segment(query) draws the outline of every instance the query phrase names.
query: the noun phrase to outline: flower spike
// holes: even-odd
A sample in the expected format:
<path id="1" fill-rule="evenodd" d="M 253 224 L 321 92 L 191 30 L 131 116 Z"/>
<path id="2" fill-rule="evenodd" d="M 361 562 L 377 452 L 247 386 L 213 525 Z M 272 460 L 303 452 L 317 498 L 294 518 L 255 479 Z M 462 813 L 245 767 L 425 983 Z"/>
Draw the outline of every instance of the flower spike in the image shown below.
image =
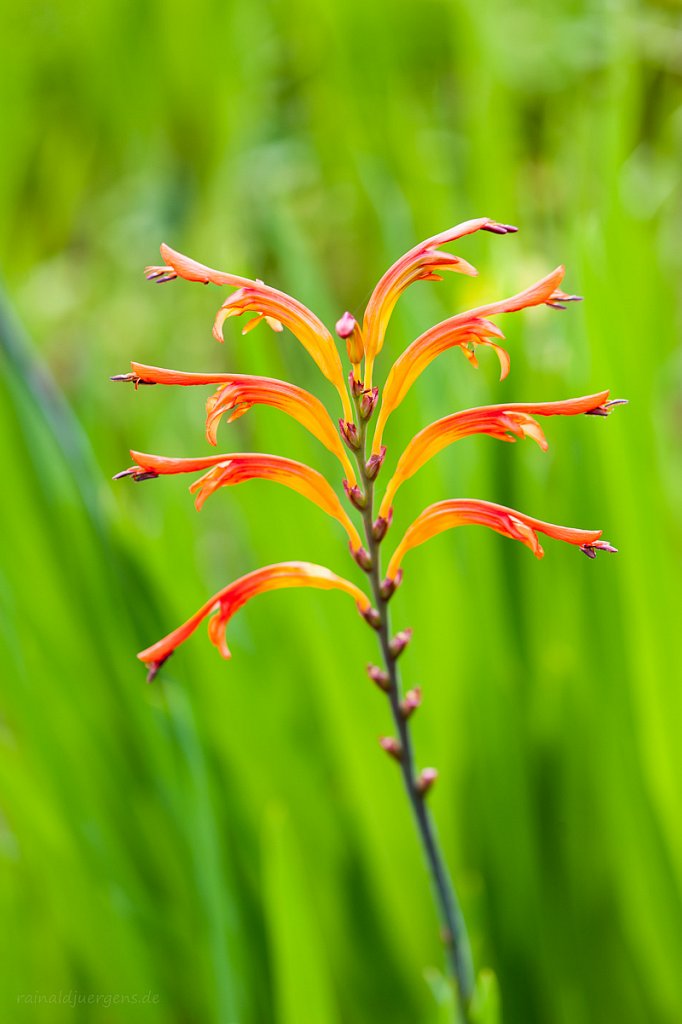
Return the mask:
<path id="1" fill-rule="evenodd" d="M 602 531 L 581 530 L 552 524 L 533 518 L 508 507 L 485 501 L 465 499 L 453 499 L 436 503 L 425 509 L 409 527 L 389 562 L 387 576 L 390 580 L 397 575 L 406 552 L 447 529 L 470 524 L 484 525 L 499 533 L 522 542 L 540 559 L 544 553 L 537 536 L 537 531 L 577 546 L 592 558 L 598 550 L 616 552 L 615 548 L 600 539 Z"/>
<path id="2" fill-rule="evenodd" d="M 222 416 L 229 413 L 228 422 L 232 422 L 247 412 L 254 405 L 268 405 L 284 412 L 302 425 L 339 459 L 351 485 L 356 483 L 355 472 L 329 414 L 321 401 L 304 389 L 284 381 L 272 378 L 229 373 L 207 374 L 176 371 L 133 362 L 130 374 L 120 375 L 111 379 L 131 381 L 137 389 L 139 385 L 161 384 L 187 386 L 219 384 L 218 390 L 207 402 L 206 436 L 212 446 L 217 444 L 217 427 Z"/>
<path id="3" fill-rule="evenodd" d="M 161 640 L 139 653 L 137 657 L 149 666 L 148 681 L 152 680 L 162 665 L 173 653 L 196 629 L 207 616 L 213 614 L 209 627 L 209 638 L 225 659 L 231 657 L 224 633 L 225 627 L 234 614 L 252 598 L 262 593 L 285 588 L 308 587 L 325 590 L 336 589 L 344 591 L 353 597 L 361 614 L 368 612 L 370 608 L 369 599 L 355 584 L 337 575 L 327 568 L 313 563 L 292 561 L 274 564 L 256 570 L 238 579 L 214 595 L 187 621 Z"/>
<path id="4" fill-rule="evenodd" d="M 468 221 L 419 243 L 387 270 L 372 292 L 360 324 L 346 311 L 335 324 L 351 365 L 347 388 L 335 339 L 317 317 L 296 299 L 261 282 L 217 271 L 162 245 L 163 266 L 146 268 L 148 279 L 162 283 L 178 278 L 229 287 L 231 292 L 216 315 L 212 333 L 221 342 L 225 320 L 252 312 L 241 333 L 246 335 L 264 320 L 273 331 L 291 330 L 341 396 L 343 413 L 336 424 L 323 404 L 309 392 L 280 380 L 246 375 L 185 373 L 133 363 L 131 372 L 113 378 L 135 384 L 217 385 L 206 406 L 206 435 L 214 446 L 223 415 L 231 422 L 258 404 L 280 409 L 307 429 L 339 459 L 345 469 L 343 484 L 349 503 L 362 513 L 365 547 L 338 495 L 324 477 L 307 465 L 280 456 L 258 453 L 233 453 L 181 460 L 133 452 L 134 466 L 116 475 L 141 481 L 176 472 L 202 474 L 190 485 L 198 509 L 216 489 L 252 479 L 269 479 L 297 491 L 344 525 L 354 561 L 366 574 L 369 594 L 323 566 L 305 562 L 283 562 L 252 571 L 219 591 L 186 622 L 137 656 L 148 666 L 150 681 L 166 660 L 207 618 L 209 638 L 224 657 L 230 658 L 225 632 L 231 617 L 253 596 L 272 590 L 299 587 L 341 590 L 353 597 L 358 611 L 378 637 L 382 663 L 368 665 L 368 677 L 388 696 L 394 732 L 379 739 L 384 751 L 401 763 L 401 773 L 434 885 L 449 971 L 458 999 L 458 1018 L 467 1019 L 476 994 L 474 965 L 464 922 L 426 802 L 438 772 L 431 766 L 418 771 L 411 736 L 411 718 L 422 699 L 417 686 L 403 693 L 397 661 L 411 640 L 412 629 L 392 630 L 391 601 L 402 580 L 404 554 L 447 529 L 468 524 L 480 524 L 525 545 L 541 559 L 540 533 L 572 544 L 592 560 L 600 551 L 616 552 L 597 530 L 581 530 L 551 524 L 493 502 L 457 498 L 430 505 L 409 526 L 385 568 L 382 553 L 393 515 L 392 503 L 398 488 L 437 453 L 461 438 L 479 433 L 508 442 L 530 437 L 544 450 L 548 447 L 538 417 L 585 414 L 606 417 L 623 399 L 609 399 L 609 391 L 558 402 L 497 404 L 455 412 L 418 431 L 403 451 L 379 505 L 375 488 L 387 454 L 381 438 L 387 421 L 422 372 L 441 353 L 455 347 L 476 368 L 479 345 L 493 349 L 499 359 L 501 380 L 509 373 L 510 362 L 495 316 L 543 304 L 559 311 L 580 298 L 562 291 L 563 266 L 513 296 L 454 315 L 421 334 L 398 358 L 389 372 L 379 409 L 379 389 L 372 384 L 373 365 L 382 348 L 391 314 L 402 293 L 415 281 L 441 281 L 445 270 L 475 275 L 476 268 L 441 247 L 480 230 L 502 235 L 517 229 L 485 218 Z M 377 422 L 370 447 L 369 420 Z"/>
<path id="5" fill-rule="evenodd" d="M 393 476 L 389 482 L 380 507 L 379 516 L 387 516 L 397 489 L 429 460 L 446 447 L 458 440 L 476 434 L 485 434 L 500 440 L 512 442 L 519 438 L 532 437 L 544 451 L 548 446 L 542 430 L 533 415 L 543 416 L 591 414 L 606 415 L 597 411 L 607 406 L 608 390 L 593 395 L 563 401 L 540 403 L 513 403 L 480 407 L 462 411 L 438 420 L 422 430 L 410 441 L 400 458 Z"/>
<path id="6" fill-rule="evenodd" d="M 516 232 L 516 228 L 498 223 L 488 218 L 477 218 L 463 223 L 425 240 L 414 247 L 389 268 L 377 284 L 371 296 L 365 312 L 363 327 L 366 360 L 365 373 L 365 388 L 371 387 L 373 366 L 377 354 L 381 351 L 388 322 L 399 297 L 411 284 L 419 280 L 442 280 L 439 271 L 453 271 L 472 276 L 477 274 L 476 269 L 464 260 L 449 253 L 441 252 L 439 247 L 480 230 L 486 230 L 498 234 Z"/>
<path id="7" fill-rule="evenodd" d="M 352 420 L 352 409 L 346 387 L 340 358 L 331 334 L 315 314 L 298 300 L 262 282 L 214 270 L 189 258 L 162 243 L 161 254 L 164 260 L 164 267 L 147 267 L 145 271 L 148 280 L 163 282 L 180 277 L 190 281 L 238 288 L 224 303 L 216 317 L 213 332 L 217 340 L 222 341 L 222 325 L 227 317 L 240 316 L 250 310 L 259 315 L 248 324 L 243 333 L 247 333 L 264 318 L 276 330 L 281 330 L 283 324 L 294 334 L 307 350 L 324 375 L 333 384 L 340 396 L 346 418 Z"/>
<path id="8" fill-rule="evenodd" d="M 565 294 L 557 291 L 565 273 L 565 268 L 561 266 L 525 290 L 508 298 L 464 312 L 439 323 L 417 338 L 398 358 L 391 369 L 387 378 L 373 442 L 373 451 L 379 451 L 386 422 L 389 416 L 403 400 L 414 382 L 438 355 L 450 348 L 458 346 L 474 367 L 478 366 L 473 348 L 481 344 L 493 348 L 501 364 L 501 381 L 509 373 L 509 355 L 490 338 L 504 339 L 501 330 L 487 318 L 494 315 L 516 311 L 543 304 L 556 306 L 556 298 Z"/>
<path id="9" fill-rule="evenodd" d="M 190 493 L 196 493 L 195 505 L 199 511 L 209 496 L 222 486 L 230 486 L 256 479 L 265 479 L 285 485 L 308 499 L 341 524 L 349 537 L 353 553 L 361 550 L 362 542 L 356 529 L 331 486 L 321 474 L 304 464 L 281 456 L 258 453 L 237 453 L 198 458 L 171 458 L 130 451 L 135 465 L 116 476 L 129 476 L 138 481 L 165 475 L 184 473 L 204 472 L 203 476 L 190 486 Z"/>

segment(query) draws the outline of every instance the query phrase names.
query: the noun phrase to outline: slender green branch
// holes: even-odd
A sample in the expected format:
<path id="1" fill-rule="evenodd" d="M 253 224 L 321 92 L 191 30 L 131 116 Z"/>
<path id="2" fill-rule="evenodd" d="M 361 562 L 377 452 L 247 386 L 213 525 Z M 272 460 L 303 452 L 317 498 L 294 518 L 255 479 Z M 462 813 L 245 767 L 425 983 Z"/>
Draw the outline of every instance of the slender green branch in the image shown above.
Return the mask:
<path id="1" fill-rule="evenodd" d="M 474 979 L 470 945 L 462 913 L 440 848 L 436 829 L 426 802 L 426 780 L 417 774 L 409 722 L 402 705 L 402 691 L 397 659 L 404 644 L 409 638 L 409 634 L 400 634 L 392 639 L 388 604 L 391 594 L 382 584 L 380 545 L 382 537 L 376 532 L 373 516 L 375 475 L 368 471 L 366 448 L 367 420 L 363 419 L 360 408 L 360 400 L 356 399 L 359 416 L 358 442 L 360 447 L 355 453 L 359 472 L 363 523 L 371 566 L 368 570 L 375 606 L 379 614 L 377 631 L 385 669 L 385 688 L 397 733 L 398 744 L 393 752 L 399 761 L 405 787 L 413 812 L 431 879 L 440 918 L 449 967 L 455 980 L 463 1021 L 469 1022 L 469 1011 L 474 989 Z"/>

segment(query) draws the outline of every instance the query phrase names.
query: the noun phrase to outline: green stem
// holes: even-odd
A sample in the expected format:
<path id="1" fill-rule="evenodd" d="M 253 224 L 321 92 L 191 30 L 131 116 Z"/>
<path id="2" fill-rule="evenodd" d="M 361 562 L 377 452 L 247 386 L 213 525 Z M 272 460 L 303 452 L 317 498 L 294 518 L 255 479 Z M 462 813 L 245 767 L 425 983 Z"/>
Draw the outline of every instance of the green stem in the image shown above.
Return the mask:
<path id="1" fill-rule="evenodd" d="M 381 619 L 377 631 L 388 683 L 386 691 L 400 744 L 400 766 L 405 787 L 411 806 L 430 875 L 440 918 L 449 967 L 455 980 L 463 1021 L 469 1022 L 469 1011 L 474 990 L 473 966 L 469 941 L 462 913 L 440 847 L 436 829 L 416 772 L 413 746 L 409 723 L 401 708 L 402 691 L 396 655 L 391 651 L 391 633 L 388 603 L 390 596 L 386 597 L 382 591 L 380 543 L 375 537 L 373 523 L 374 487 L 375 481 L 368 476 L 366 461 L 366 444 L 367 422 L 359 415 L 360 450 L 355 453 L 359 472 L 359 480 L 365 502 L 362 513 L 368 553 L 371 559 L 371 567 L 368 572 L 375 605 Z"/>

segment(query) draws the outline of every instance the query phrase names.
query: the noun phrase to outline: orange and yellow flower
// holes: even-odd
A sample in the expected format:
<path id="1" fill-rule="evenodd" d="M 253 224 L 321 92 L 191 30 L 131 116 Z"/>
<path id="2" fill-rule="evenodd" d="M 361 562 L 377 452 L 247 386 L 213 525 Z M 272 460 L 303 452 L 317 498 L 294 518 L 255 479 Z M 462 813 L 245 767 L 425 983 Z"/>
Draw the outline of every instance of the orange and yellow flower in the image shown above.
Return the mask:
<path id="1" fill-rule="evenodd" d="M 131 381 L 136 386 L 158 384 L 188 386 L 218 384 L 220 388 L 207 401 L 206 435 L 212 445 L 217 445 L 217 428 L 222 416 L 229 413 L 228 422 L 232 422 L 246 413 L 253 405 L 266 405 L 280 410 L 296 420 L 340 460 L 351 486 L 356 483 L 355 472 L 331 418 L 322 402 L 306 390 L 291 383 L 272 378 L 229 373 L 207 374 L 177 371 L 131 362 L 131 374 L 120 375 L 111 379 Z"/>
<path id="2" fill-rule="evenodd" d="M 593 414 L 608 414 L 608 390 L 593 395 L 567 400 L 542 403 L 512 403 L 472 408 L 444 417 L 425 428 L 412 439 L 399 459 L 395 472 L 389 482 L 380 507 L 380 516 L 388 517 L 393 499 L 399 487 L 429 460 L 446 447 L 458 440 L 476 434 L 483 434 L 505 441 L 512 442 L 519 438 L 531 437 L 545 451 L 548 446 L 543 431 L 533 416 L 543 416 Z"/>
<path id="3" fill-rule="evenodd" d="M 116 478 L 128 477 L 140 481 L 164 475 L 204 472 L 203 476 L 190 486 L 190 493 L 196 493 L 195 505 L 199 511 L 210 495 L 222 486 L 230 486 L 256 479 L 270 480 L 288 487 L 308 499 L 341 524 L 348 535 L 353 552 L 358 552 L 363 548 L 359 534 L 329 483 L 319 472 L 304 464 L 284 457 L 260 453 L 235 453 L 196 458 L 172 458 L 131 451 L 134 466 L 117 474 Z"/>
<path id="4" fill-rule="evenodd" d="M 212 596 L 192 617 L 161 640 L 139 653 L 138 658 L 148 666 L 148 681 L 152 680 L 161 666 L 209 615 L 213 616 L 209 623 L 209 638 L 224 658 L 231 658 L 225 635 L 226 626 L 234 614 L 252 598 L 260 594 L 280 589 L 306 587 L 326 590 L 337 589 L 349 594 L 356 602 L 359 611 L 363 614 L 370 610 L 370 603 L 367 597 L 355 584 L 337 575 L 327 568 L 313 563 L 293 561 L 264 566 L 238 579 Z"/>
<path id="5" fill-rule="evenodd" d="M 615 548 L 607 542 L 601 540 L 602 530 L 583 530 L 555 525 L 539 520 L 507 507 L 486 501 L 465 499 L 452 499 L 435 503 L 424 510 L 409 527 L 389 562 L 387 576 L 388 580 L 395 580 L 398 576 L 404 556 L 408 551 L 446 530 L 463 525 L 476 524 L 485 526 L 505 536 L 521 541 L 540 559 L 545 554 L 537 536 L 537 532 L 577 546 L 590 557 L 594 557 L 597 551 L 616 552 Z"/>
<path id="6" fill-rule="evenodd" d="M 237 289 L 220 308 L 215 320 L 213 333 L 217 340 L 223 341 L 222 326 L 226 319 L 250 311 L 259 315 L 245 327 L 243 333 L 247 333 L 264 318 L 278 332 L 284 325 L 295 335 L 309 353 L 324 375 L 335 387 L 341 399 L 346 420 L 352 420 L 352 410 L 339 355 L 330 332 L 313 312 L 298 300 L 261 282 L 215 270 L 191 259 L 163 244 L 160 251 L 165 265 L 147 267 L 145 272 L 148 279 L 161 283 L 180 277 L 189 281 L 236 287 Z"/>
<path id="7" fill-rule="evenodd" d="M 440 451 L 461 438 L 481 433 L 507 442 L 530 436 L 544 450 L 548 444 L 536 417 L 587 414 L 607 416 L 614 404 L 607 391 L 565 401 L 538 403 L 505 403 L 464 410 L 439 419 L 416 434 L 398 460 L 374 520 L 373 492 L 386 452 L 383 435 L 388 420 L 422 372 L 443 352 L 456 346 L 476 368 L 478 345 L 492 348 L 500 362 L 501 380 L 509 373 L 510 357 L 500 343 L 505 337 L 491 317 L 543 304 L 560 310 L 579 297 L 562 291 L 563 265 L 515 295 L 454 315 L 421 334 L 394 362 L 381 393 L 372 383 L 374 363 L 383 346 L 389 319 L 401 294 L 415 281 L 440 280 L 446 270 L 475 276 L 475 268 L 458 256 L 442 251 L 442 246 L 480 230 L 506 235 L 517 229 L 487 218 L 476 218 L 427 239 L 410 250 L 387 270 L 372 292 L 360 324 L 348 311 L 336 323 L 336 335 L 344 341 L 351 369 L 349 390 L 333 336 L 311 310 L 294 298 L 259 281 L 215 270 L 162 245 L 163 266 L 147 267 L 147 278 L 161 283 L 177 278 L 234 289 L 216 315 L 212 334 L 222 342 L 224 321 L 251 311 L 255 315 L 241 331 L 245 335 L 264 319 L 276 333 L 287 328 L 295 335 L 342 398 L 343 414 L 338 429 L 323 403 L 308 391 L 282 380 L 234 373 L 207 374 L 189 373 L 132 363 L 132 372 L 117 378 L 139 384 L 217 385 L 206 405 L 206 437 L 215 447 L 218 427 L 224 415 L 231 423 L 257 404 L 279 409 L 297 421 L 339 459 L 345 472 L 344 488 L 352 504 L 364 514 L 368 551 L 363 548 L 359 532 L 329 482 L 313 468 L 285 457 L 261 453 L 236 453 L 177 459 L 132 452 L 135 464 L 121 474 L 139 480 L 174 473 L 202 473 L 190 487 L 198 509 L 216 489 L 254 479 L 267 479 L 289 487 L 309 499 L 344 527 L 357 564 L 372 575 L 375 592 L 379 548 L 392 520 L 392 505 L 399 487 Z M 428 506 L 411 524 L 389 562 L 387 576 L 375 600 L 385 602 L 397 585 L 405 552 L 447 529 L 466 524 L 480 524 L 522 542 L 541 558 L 540 532 L 575 545 L 592 558 L 599 551 L 615 551 L 596 531 L 557 526 L 484 500 L 451 499 Z M 213 614 L 209 630 L 212 641 L 229 657 L 223 631 L 231 615 L 254 594 L 282 587 L 305 586 L 342 589 L 354 596 L 361 612 L 375 628 L 381 628 L 381 615 L 355 585 L 318 565 L 292 561 L 256 570 L 218 593 L 184 625 L 140 655 L 152 674 L 205 617 Z M 379 411 L 370 451 L 365 451 L 366 429 L 378 405 Z M 356 475 L 348 451 L 357 458 L 359 471 Z"/>
<path id="8" fill-rule="evenodd" d="M 484 305 L 452 317 L 432 327 L 413 342 L 393 364 L 384 387 L 383 396 L 372 447 L 375 454 L 381 450 L 384 429 L 388 418 L 402 401 L 415 381 L 437 356 L 448 349 L 458 346 L 474 367 L 478 366 L 474 349 L 477 345 L 489 346 L 497 353 L 501 369 L 501 380 L 507 376 L 510 365 L 508 353 L 490 338 L 504 339 L 503 333 L 488 317 L 502 313 L 508 313 L 543 304 L 562 309 L 567 301 L 576 301 L 579 297 L 569 295 L 557 289 L 565 274 L 565 268 L 562 266 L 521 292 L 500 301 Z"/>
<path id="9" fill-rule="evenodd" d="M 466 261 L 452 254 L 440 251 L 440 247 L 476 231 L 484 230 L 499 234 L 515 232 L 516 228 L 498 223 L 488 218 L 478 218 L 463 223 L 419 243 L 393 264 L 380 280 L 372 293 L 365 312 L 362 331 L 365 345 L 365 389 L 372 386 L 373 367 L 376 356 L 381 350 L 389 320 L 395 306 L 402 293 L 413 283 L 420 280 L 442 281 L 440 272 L 451 271 L 473 276 L 477 274 L 476 269 Z"/>

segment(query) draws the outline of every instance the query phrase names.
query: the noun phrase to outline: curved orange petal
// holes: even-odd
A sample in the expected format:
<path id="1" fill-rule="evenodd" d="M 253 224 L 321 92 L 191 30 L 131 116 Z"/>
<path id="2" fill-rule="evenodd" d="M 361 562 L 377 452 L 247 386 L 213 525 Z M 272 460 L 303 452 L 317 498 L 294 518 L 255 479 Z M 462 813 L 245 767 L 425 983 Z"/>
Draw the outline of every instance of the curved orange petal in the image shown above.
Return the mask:
<path id="1" fill-rule="evenodd" d="M 308 587 L 327 590 L 336 589 L 346 592 L 354 598 L 361 613 L 368 611 L 370 607 L 369 599 L 355 584 L 337 575 L 327 568 L 313 563 L 292 561 L 274 564 L 256 570 L 238 579 L 214 595 L 186 622 L 161 640 L 139 653 L 137 657 L 149 666 L 148 680 L 151 681 L 167 658 L 190 636 L 207 616 L 215 613 L 209 625 L 209 638 L 218 648 L 222 656 L 226 658 L 231 657 L 224 633 L 227 624 L 233 615 L 251 598 L 265 592 L 280 589 L 299 587 Z"/>
<path id="2" fill-rule="evenodd" d="M 385 333 L 391 314 L 400 295 L 414 282 L 420 280 L 442 280 L 438 271 L 454 271 L 476 276 L 477 272 L 469 263 L 451 254 L 439 251 L 441 246 L 482 229 L 501 234 L 517 231 L 514 227 L 497 223 L 488 218 L 478 218 L 463 223 L 421 242 L 393 264 L 376 285 L 366 309 L 363 324 L 366 360 L 365 375 L 365 388 L 371 387 L 373 363 L 383 345 Z"/>
<path id="3" fill-rule="evenodd" d="M 438 355 L 457 345 L 476 367 L 477 363 L 471 347 L 481 344 L 493 347 L 500 361 L 502 380 L 507 376 L 509 369 L 509 357 L 505 350 L 493 342 L 491 338 L 504 339 L 504 334 L 487 317 L 544 304 L 560 307 L 557 299 L 565 294 L 557 291 L 566 269 L 562 265 L 521 292 L 502 300 L 484 305 L 449 318 L 431 328 L 415 340 L 397 359 L 390 371 L 385 386 L 373 442 L 373 453 L 381 449 L 383 432 L 388 417 L 403 400 L 413 383 Z M 578 298 L 570 295 L 566 300 Z"/>
<path id="4" fill-rule="evenodd" d="M 261 453 L 234 453 L 195 458 L 172 458 L 131 451 L 135 465 L 116 476 L 129 476 L 136 480 L 146 480 L 157 476 L 204 471 L 205 475 L 190 486 L 190 493 L 197 493 L 196 506 L 199 510 L 208 497 L 220 487 L 234 485 L 255 479 L 264 479 L 279 483 L 292 489 L 314 503 L 343 526 L 350 539 L 352 550 L 357 553 L 362 547 L 362 540 L 339 499 L 325 478 L 318 472 L 305 464 L 283 457 Z"/>
<path id="5" fill-rule="evenodd" d="M 461 438 L 475 434 L 486 434 L 504 441 L 513 441 L 517 438 L 532 437 L 543 450 L 547 450 L 547 443 L 539 424 L 533 419 L 533 415 L 547 416 L 562 415 L 566 416 L 592 413 L 605 407 L 609 394 L 608 390 L 593 395 L 561 401 L 538 403 L 511 403 L 479 407 L 461 411 L 436 421 L 418 433 L 409 443 L 399 459 L 395 472 L 388 484 L 379 512 L 380 516 L 387 517 L 394 497 L 399 487 L 438 452 Z"/>
<path id="6" fill-rule="evenodd" d="M 179 277 L 191 281 L 233 286 L 238 289 L 222 306 L 216 317 L 213 332 L 218 341 L 223 341 L 222 326 L 225 319 L 232 316 L 241 316 L 244 312 L 253 311 L 259 314 L 256 323 L 265 318 L 275 330 L 281 330 L 282 325 L 287 326 L 307 350 L 322 372 L 332 383 L 341 397 L 345 419 L 352 421 L 353 416 L 340 358 L 331 334 L 315 314 L 297 299 L 262 282 L 214 270 L 189 258 L 162 243 L 161 252 L 164 262 L 164 267 L 148 267 L 145 272 L 148 279 L 163 282 Z M 245 329 L 245 334 L 256 324 L 252 321 Z"/>
<path id="7" fill-rule="evenodd" d="M 544 553 L 539 542 L 536 531 L 577 546 L 592 558 L 597 550 L 616 552 L 614 547 L 599 539 L 603 531 L 591 531 L 559 526 L 535 519 L 513 509 L 486 501 L 465 499 L 453 499 L 436 503 L 425 509 L 409 527 L 389 562 L 387 577 L 392 580 L 396 578 L 406 552 L 448 529 L 463 525 L 474 524 L 484 525 L 504 535 L 522 542 L 540 559 Z"/>
<path id="8" fill-rule="evenodd" d="M 230 414 L 228 422 L 232 422 L 255 405 L 266 405 L 276 408 L 290 416 L 302 425 L 339 459 L 352 486 L 356 483 L 355 472 L 336 428 L 322 402 L 306 390 L 288 382 L 272 378 L 228 373 L 208 374 L 177 371 L 132 362 L 132 374 L 122 375 L 114 379 L 131 381 L 136 387 L 142 384 L 162 384 L 186 386 L 220 384 L 219 390 L 207 401 L 207 414 L 206 431 L 209 442 L 215 446 L 218 423 L 226 412 Z"/>

